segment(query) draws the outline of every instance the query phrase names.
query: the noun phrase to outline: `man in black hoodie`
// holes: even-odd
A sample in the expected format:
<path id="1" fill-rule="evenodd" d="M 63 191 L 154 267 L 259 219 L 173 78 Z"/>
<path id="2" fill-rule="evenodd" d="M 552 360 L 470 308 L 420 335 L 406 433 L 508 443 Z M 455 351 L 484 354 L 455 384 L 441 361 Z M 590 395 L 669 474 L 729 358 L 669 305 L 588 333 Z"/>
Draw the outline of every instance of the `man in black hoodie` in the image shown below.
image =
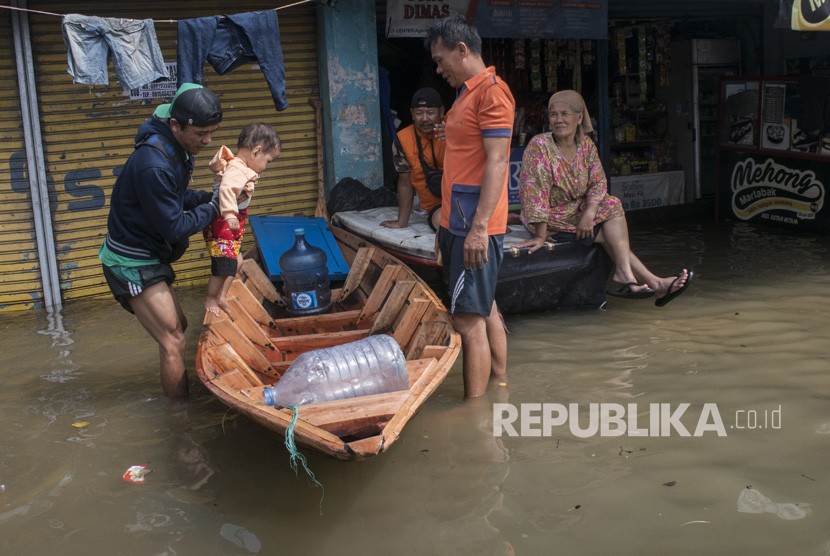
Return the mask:
<path id="1" fill-rule="evenodd" d="M 222 119 L 222 110 L 218 98 L 209 90 L 199 85 L 185 83 L 177 91 L 171 103 L 159 105 L 152 117 L 141 124 L 136 137 L 136 147 L 117 178 L 111 197 L 106 239 L 99 252 L 105 277 L 114 296 L 125 309 L 135 314 L 141 324 L 159 345 L 161 383 L 165 395 L 172 398 L 187 397 L 188 385 L 184 360 L 186 319 L 172 285 L 175 278 L 171 263 L 181 257 L 187 248 L 190 236 L 206 227 L 219 212 L 211 192 L 188 189 L 194 165 L 193 156 L 209 144 Z"/>

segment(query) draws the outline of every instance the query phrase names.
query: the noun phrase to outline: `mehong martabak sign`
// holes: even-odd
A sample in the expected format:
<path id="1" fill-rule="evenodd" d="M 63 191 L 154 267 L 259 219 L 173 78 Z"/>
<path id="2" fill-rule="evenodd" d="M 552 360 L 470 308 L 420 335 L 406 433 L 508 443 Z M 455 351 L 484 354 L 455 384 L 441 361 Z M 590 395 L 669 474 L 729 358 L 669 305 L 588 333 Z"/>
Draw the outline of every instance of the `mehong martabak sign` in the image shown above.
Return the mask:
<path id="1" fill-rule="evenodd" d="M 774 26 L 780 28 L 803 31 L 830 31 L 830 0 L 780 0 L 778 17 Z"/>
<path id="2" fill-rule="evenodd" d="M 428 27 L 438 20 L 452 14 L 461 14 L 474 23 L 482 37 L 501 38 L 540 38 L 607 39 L 608 17 L 608 0 L 387 0 L 386 37 L 423 37 Z"/>
<path id="3" fill-rule="evenodd" d="M 719 174 L 719 212 L 723 217 L 827 234 L 830 230 L 830 214 L 823 210 L 827 193 L 825 184 L 830 183 L 830 167 L 824 161 L 796 158 L 775 160 L 765 154 L 755 154 L 722 150 L 718 156 Z"/>

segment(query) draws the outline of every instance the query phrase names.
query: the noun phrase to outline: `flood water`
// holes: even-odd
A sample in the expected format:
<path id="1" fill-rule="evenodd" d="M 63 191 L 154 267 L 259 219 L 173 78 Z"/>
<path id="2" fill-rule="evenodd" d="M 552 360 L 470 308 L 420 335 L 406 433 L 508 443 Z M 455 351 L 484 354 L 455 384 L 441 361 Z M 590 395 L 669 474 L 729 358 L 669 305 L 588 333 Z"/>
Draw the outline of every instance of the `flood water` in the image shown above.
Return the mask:
<path id="1" fill-rule="evenodd" d="M 508 317 L 510 385 L 475 401 L 463 403 L 460 363 L 386 454 L 365 462 L 341 462 L 303 450 L 324 491 L 291 470 L 282 438 L 224 408 L 191 373 L 201 314 L 201 287 L 180 292 L 192 325 L 187 335 L 192 397 L 184 403 L 161 398 L 156 348 L 134 319 L 109 300 L 68 304 L 59 315 L 36 311 L 0 316 L 3 352 L 0 415 L 0 554 L 33 555 L 435 554 L 731 554 L 830 554 L 830 387 L 827 343 L 830 308 L 830 239 L 742 225 L 673 222 L 632 231 L 632 243 L 647 265 L 667 275 L 689 264 L 698 276 L 687 292 L 662 309 L 646 301 L 609 299 L 606 311 L 568 312 Z M 508 422 L 506 408 L 508 404 L 519 412 L 511 427 L 526 436 L 494 435 L 494 406 L 498 423 Z M 150 468 L 143 484 L 125 482 L 121 476 L 134 464 Z M 599 430 L 591 432 L 590 403 L 606 412 Z M 570 415 L 544 425 L 542 416 L 558 417 L 573 403 Z M 621 408 L 628 413 L 614 421 L 614 411 Z"/>

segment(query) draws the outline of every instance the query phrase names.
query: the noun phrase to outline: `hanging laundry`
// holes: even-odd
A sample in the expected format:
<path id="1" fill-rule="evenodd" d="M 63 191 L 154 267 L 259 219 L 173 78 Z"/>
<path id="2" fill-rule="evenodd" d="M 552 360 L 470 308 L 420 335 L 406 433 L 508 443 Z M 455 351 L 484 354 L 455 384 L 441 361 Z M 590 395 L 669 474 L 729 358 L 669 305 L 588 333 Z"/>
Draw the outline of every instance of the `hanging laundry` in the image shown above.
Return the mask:
<path id="1" fill-rule="evenodd" d="M 179 85 L 186 82 L 202 83 L 202 65 L 206 59 L 220 76 L 246 63 L 257 61 L 269 87 L 276 109 L 283 110 L 287 108 L 283 55 L 281 49 L 277 13 L 273 10 L 187 19 L 178 21 L 177 80 Z"/>
<path id="2" fill-rule="evenodd" d="M 152 19 L 139 20 L 119 18 L 106 18 L 73 14 L 69 14 L 62 17 L 62 34 L 67 51 L 68 73 L 72 75 L 74 83 L 94 85 L 109 85 L 107 65 L 111 52 L 116 74 L 122 86 L 126 90 L 137 88 L 152 82 L 169 77 L 158 43 Z"/>

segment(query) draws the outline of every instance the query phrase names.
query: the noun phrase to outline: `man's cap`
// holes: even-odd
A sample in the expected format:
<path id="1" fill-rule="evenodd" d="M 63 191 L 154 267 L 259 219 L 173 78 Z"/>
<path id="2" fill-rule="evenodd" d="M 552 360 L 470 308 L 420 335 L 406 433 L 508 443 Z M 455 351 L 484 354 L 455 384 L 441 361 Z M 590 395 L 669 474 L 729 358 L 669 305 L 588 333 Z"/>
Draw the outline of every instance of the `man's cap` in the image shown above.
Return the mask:
<path id="1" fill-rule="evenodd" d="M 426 108 L 443 107 L 443 101 L 439 93 L 433 88 L 425 87 L 427 88 L 422 88 L 415 92 L 412 98 L 411 108 L 428 107 Z"/>
<path id="2" fill-rule="evenodd" d="M 159 105 L 153 114 L 157 117 L 162 119 L 175 118 L 179 123 L 201 127 L 207 127 L 219 124 L 222 120 L 223 114 L 220 102 L 216 95 L 201 85 L 192 83 L 184 83 L 177 90 L 171 103 Z"/>

